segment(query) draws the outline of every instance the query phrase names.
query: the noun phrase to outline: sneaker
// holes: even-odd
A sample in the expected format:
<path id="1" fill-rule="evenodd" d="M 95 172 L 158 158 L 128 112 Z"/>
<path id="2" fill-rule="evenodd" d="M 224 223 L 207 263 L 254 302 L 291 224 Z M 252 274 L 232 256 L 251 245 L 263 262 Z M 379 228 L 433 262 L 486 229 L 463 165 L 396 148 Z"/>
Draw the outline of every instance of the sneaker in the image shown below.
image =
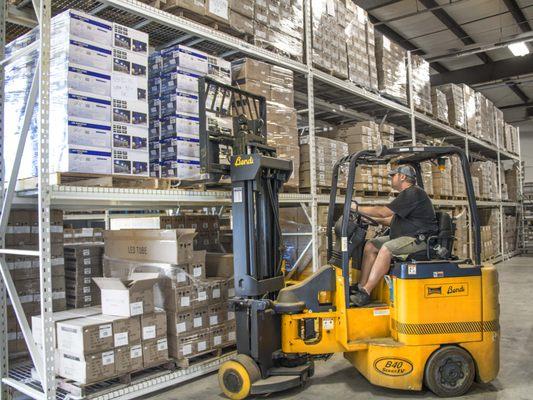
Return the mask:
<path id="1" fill-rule="evenodd" d="M 370 303 L 371 302 L 370 295 L 362 288 L 354 294 L 349 297 L 351 301 L 355 306 L 360 307 L 364 306 Z"/>

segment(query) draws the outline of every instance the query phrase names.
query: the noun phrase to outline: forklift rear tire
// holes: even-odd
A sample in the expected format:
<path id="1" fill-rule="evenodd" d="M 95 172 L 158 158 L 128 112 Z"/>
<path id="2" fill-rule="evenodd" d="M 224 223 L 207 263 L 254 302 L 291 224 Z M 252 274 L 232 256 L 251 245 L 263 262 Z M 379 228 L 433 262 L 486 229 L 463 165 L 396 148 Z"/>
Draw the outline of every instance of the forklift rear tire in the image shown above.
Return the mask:
<path id="1" fill-rule="evenodd" d="M 260 370 L 252 358 L 246 355 L 240 354 L 234 359 L 226 362 L 219 368 L 218 377 L 219 385 L 224 393 L 229 399 L 236 400 L 246 399 L 249 395 L 251 390 L 252 384 L 261 378 Z"/>
<path id="2" fill-rule="evenodd" d="M 438 349 L 430 356 L 426 364 L 424 378 L 426 386 L 435 394 L 440 397 L 452 397 L 461 396 L 469 390 L 474 380 L 476 371 L 474 362 L 470 354 L 465 350 L 456 346 L 446 346 Z"/>

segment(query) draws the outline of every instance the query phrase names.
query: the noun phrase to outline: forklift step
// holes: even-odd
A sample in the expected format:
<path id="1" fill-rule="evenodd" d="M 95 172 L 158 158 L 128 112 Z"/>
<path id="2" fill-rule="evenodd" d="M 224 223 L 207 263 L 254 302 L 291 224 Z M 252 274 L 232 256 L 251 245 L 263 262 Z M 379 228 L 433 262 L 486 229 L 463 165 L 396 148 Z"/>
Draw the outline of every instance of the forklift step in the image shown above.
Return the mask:
<path id="1" fill-rule="evenodd" d="M 253 383 L 251 390 L 251 394 L 267 394 L 281 391 L 300 386 L 304 383 L 306 379 L 302 379 L 301 375 L 282 375 L 278 376 L 271 376 L 266 379 L 262 379 Z"/>

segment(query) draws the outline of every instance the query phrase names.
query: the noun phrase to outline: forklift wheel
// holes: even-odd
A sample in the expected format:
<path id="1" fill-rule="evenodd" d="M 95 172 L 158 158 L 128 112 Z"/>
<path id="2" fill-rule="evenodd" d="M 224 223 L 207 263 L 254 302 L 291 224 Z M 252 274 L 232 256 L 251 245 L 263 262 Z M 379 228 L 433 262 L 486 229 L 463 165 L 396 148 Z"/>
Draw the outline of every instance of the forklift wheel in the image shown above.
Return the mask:
<path id="1" fill-rule="evenodd" d="M 229 399 L 236 400 L 241 400 L 247 398 L 251 390 L 252 383 L 260 379 L 261 377 L 259 369 L 253 360 L 248 356 L 240 354 L 235 359 L 226 362 L 219 368 L 218 375 L 219 385 L 224 393 Z"/>
<path id="2" fill-rule="evenodd" d="M 426 386 L 439 397 L 454 397 L 463 395 L 469 390 L 473 382 L 475 375 L 475 365 L 473 359 L 467 351 L 457 346 L 446 346 L 438 349 L 431 355 L 426 364 L 424 377 Z"/>

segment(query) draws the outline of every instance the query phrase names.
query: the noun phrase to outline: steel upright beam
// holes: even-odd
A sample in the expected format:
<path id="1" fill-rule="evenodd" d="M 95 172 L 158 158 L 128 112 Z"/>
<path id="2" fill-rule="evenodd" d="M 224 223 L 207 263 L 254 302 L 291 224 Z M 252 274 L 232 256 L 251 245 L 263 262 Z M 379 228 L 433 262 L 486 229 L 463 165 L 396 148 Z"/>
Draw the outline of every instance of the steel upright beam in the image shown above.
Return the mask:
<path id="1" fill-rule="evenodd" d="M 318 211 L 317 192 L 316 169 L 316 157 L 315 122 L 314 99 L 314 76 L 312 64 L 312 0 L 306 0 L 304 10 L 305 47 L 307 74 L 308 117 L 308 125 L 309 145 L 310 159 L 311 205 L 312 251 L 313 271 L 317 271 L 319 267 L 319 254 L 318 249 L 319 245 L 318 232 Z"/>
<path id="2" fill-rule="evenodd" d="M 411 137 L 412 145 L 416 147 L 416 124 L 414 102 L 413 86 L 412 65 L 412 52 L 407 50 L 407 73 L 409 96 L 410 117 Z"/>
<path id="3" fill-rule="evenodd" d="M 39 184 L 38 193 L 39 220 L 40 282 L 40 301 L 42 321 L 42 332 L 44 375 L 41 380 L 42 388 L 46 399 L 55 399 L 56 393 L 54 358 L 54 328 L 52 318 L 52 290 L 50 224 L 50 199 L 49 176 L 49 141 L 50 65 L 51 0 L 40 0 L 38 12 L 40 24 L 40 30 L 39 35 L 40 43 L 39 100 L 39 116 L 38 120 L 39 138 L 38 152 L 39 158 L 38 180 Z"/>
<path id="4" fill-rule="evenodd" d="M 520 129 L 521 128 L 517 127 L 517 131 L 518 153 L 518 162 L 519 162 L 518 166 L 519 192 L 518 196 L 519 206 L 519 211 L 520 213 L 519 218 L 523 221 L 524 216 L 523 197 L 523 174 L 522 165 L 521 150 Z M 524 248 L 525 246 L 524 227 L 524 223 L 522 222 L 522 236 L 521 234 L 522 240 L 521 247 Z M 518 248 L 518 241 L 517 239 L 516 247 Z M 515 211 L 515 215 L 517 214 Z M 518 221 L 518 215 L 517 218 Z"/>
<path id="5" fill-rule="evenodd" d="M 500 145 L 500 133 L 498 128 L 498 124 L 496 124 L 496 117 L 494 114 L 494 119 L 496 134 L 497 160 L 497 178 L 498 190 L 499 212 L 499 223 L 500 245 L 500 252 L 502 256 L 502 260 L 505 260 L 504 243 L 503 209 L 502 188 L 502 170 L 501 166 Z"/>
<path id="6" fill-rule="evenodd" d="M 7 302 L 6 291 L 3 279 L 0 279 L 0 400 L 8 399 L 8 392 L 6 387 L 1 380 L 7 377 L 8 367 L 8 343 L 7 314 Z M 0 199 L 3 203 L 4 197 L 4 191 L 3 189 L 5 180 L 4 157 L 4 82 L 5 76 L 4 71 L 4 67 L 0 65 Z M 3 2 L 0 8 L 0 60 L 3 60 L 5 56 L 5 23 L 7 11 L 7 2 Z M 4 234 L 0 235 L 0 247 L 4 247 Z"/>

